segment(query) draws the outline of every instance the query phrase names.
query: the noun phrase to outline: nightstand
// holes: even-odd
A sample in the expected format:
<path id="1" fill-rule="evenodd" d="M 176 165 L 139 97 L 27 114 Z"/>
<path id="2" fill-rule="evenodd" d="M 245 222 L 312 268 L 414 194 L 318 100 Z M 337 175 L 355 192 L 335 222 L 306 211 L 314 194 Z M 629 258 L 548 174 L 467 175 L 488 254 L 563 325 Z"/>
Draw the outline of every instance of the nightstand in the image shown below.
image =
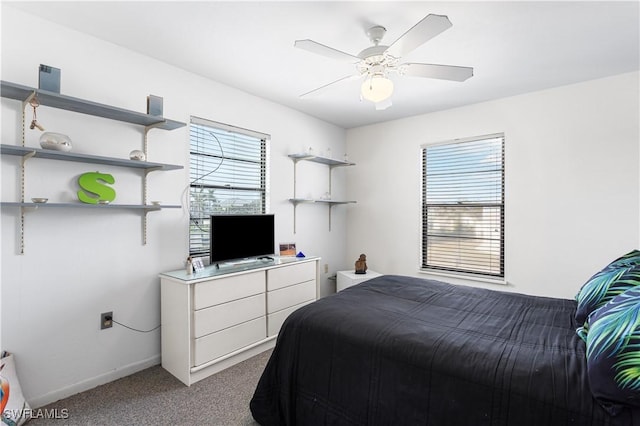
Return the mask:
<path id="1" fill-rule="evenodd" d="M 337 279 L 336 290 L 337 292 L 349 287 L 355 285 L 373 278 L 383 275 L 370 269 L 364 274 L 357 274 L 353 271 L 337 271 Z"/>

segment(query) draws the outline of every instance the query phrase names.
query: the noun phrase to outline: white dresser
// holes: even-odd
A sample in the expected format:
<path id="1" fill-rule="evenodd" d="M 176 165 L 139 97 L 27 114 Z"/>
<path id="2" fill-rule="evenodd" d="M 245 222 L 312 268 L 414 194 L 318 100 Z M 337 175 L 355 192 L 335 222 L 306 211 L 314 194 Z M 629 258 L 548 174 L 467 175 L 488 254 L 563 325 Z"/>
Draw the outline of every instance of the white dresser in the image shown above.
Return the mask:
<path id="1" fill-rule="evenodd" d="M 319 257 L 303 258 L 277 258 L 273 261 L 251 263 L 231 264 L 219 267 L 211 266 L 189 276 L 183 269 L 161 274 L 161 340 L 162 366 L 185 384 L 189 385 L 272 347 L 282 324 L 288 315 L 300 307 L 317 300 L 319 291 L 318 268 Z"/>

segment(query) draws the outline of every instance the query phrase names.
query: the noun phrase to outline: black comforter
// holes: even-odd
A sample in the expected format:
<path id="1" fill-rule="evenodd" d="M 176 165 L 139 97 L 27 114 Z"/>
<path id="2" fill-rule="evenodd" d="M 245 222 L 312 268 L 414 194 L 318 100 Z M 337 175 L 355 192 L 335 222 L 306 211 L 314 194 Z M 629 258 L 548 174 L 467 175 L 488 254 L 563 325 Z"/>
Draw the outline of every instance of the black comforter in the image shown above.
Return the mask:
<path id="1" fill-rule="evenodd" d="M 584 343 L 575 333 L 575 301 L 547 298 L 461 286 L 409 277 L 383 275 L 301 308 L 289 316 L 282 328 L 272 355 L 260 380 L 250 404 L 253 417 L 262 425 L 472 425 L 538 426 L 557 425 L 633 425 L 639 422 L 637 414 L 626 411 L 615 417 L 609 416 L 592 397 L 588 385 Z"/>

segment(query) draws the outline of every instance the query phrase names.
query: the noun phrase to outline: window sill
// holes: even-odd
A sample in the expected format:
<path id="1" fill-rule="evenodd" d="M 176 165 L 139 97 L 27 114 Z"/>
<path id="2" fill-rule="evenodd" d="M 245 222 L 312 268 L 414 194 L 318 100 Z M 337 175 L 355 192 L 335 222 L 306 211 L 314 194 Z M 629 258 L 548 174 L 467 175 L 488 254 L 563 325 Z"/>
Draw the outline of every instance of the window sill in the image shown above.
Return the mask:
<path id="1" fill-rule="evenodd" d="M 418 273 L 442 277 L 454 278 L 463 281 L 469 281 L 487 283 L 497 285 L 507 286 L 509 284 L 505 278 L 493 278 L 477 276 L 469 274 L 450 272 L 435 270 L 424 269 L 420 269 Z"/>

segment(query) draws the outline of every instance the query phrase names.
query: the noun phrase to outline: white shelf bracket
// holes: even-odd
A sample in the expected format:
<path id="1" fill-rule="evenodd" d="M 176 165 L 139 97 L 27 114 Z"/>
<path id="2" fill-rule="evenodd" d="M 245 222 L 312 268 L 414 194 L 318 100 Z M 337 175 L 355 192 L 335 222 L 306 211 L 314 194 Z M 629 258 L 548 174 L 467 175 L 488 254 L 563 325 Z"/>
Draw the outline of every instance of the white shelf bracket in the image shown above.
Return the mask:
<path id="1" fill-rule="evenodd" d="M 31 100 L 36 97 L 36 91 L 32 91 L 28 97 L 23 101 L 22 100 L 22 105 L 23 111 L 25 110 L 27 105 L 29 105 Z"/>
<path id="2" fill-rule="evenodd" d="M 35 155 L 35 150 L 24 155 L 21 160 L 20 173 L 20 183 L 21 187 L 20 189 L 21 193 L 20 197 L 22 203 L 24 203 L 25 195 L 25 171 L 26 161 Z M 30 101 L 36 96 L 36 92 L 32 91 L 28 97 L 22 102 L 22 124 L 21 145 L 25 147 L 26 131 L 26 108 Z M 20 218 L 20 255 L 24 255 L 25 251 L 25 242 L 24 238 L 25 222 L 25 209 L 21 207 Z"/>
<path id="3" fill-rule="evenodd" d="M 294 203 L 293 206 L 293 233 L 296 234 L 296 217 L 297 203 Z"/>
<path id="4" fill-rule="evenodd" d="M 32 151 L 25 153 L 22 157 L 22 161 L 21 159 L 22 166 L 24 166 L 27 160 L 31 158 L 36 155 L 36 151 Z"/>
<path id="5" fill-rule="evenodd" d="M 148 211 L 144 210 L 142 217 L 142 245 L 146 246 L 147 242 L 147 215 Z"/>
<path id="6" fill-rule="evenodd" d="M 143 150 L 145 157 L 145 162 L 148 155 L 148 133 L 153 129 L 161 126 L 164 122 L 149 125 L 144 127 L 143 138 Z M 145 169 L 143 178 L 143 182 L 142 186 L 143 190 L 142 198 L 145 205 L 148 203 L 148 191 L 147 178 L 149 173 L 153 171 L 161 170 L 161 167 L 157 167 L 155 168 Z M 148 211 L 145 210 L 142 217 L 142 244 L 145 245 L 147 244 L 147 215 Z"/>

